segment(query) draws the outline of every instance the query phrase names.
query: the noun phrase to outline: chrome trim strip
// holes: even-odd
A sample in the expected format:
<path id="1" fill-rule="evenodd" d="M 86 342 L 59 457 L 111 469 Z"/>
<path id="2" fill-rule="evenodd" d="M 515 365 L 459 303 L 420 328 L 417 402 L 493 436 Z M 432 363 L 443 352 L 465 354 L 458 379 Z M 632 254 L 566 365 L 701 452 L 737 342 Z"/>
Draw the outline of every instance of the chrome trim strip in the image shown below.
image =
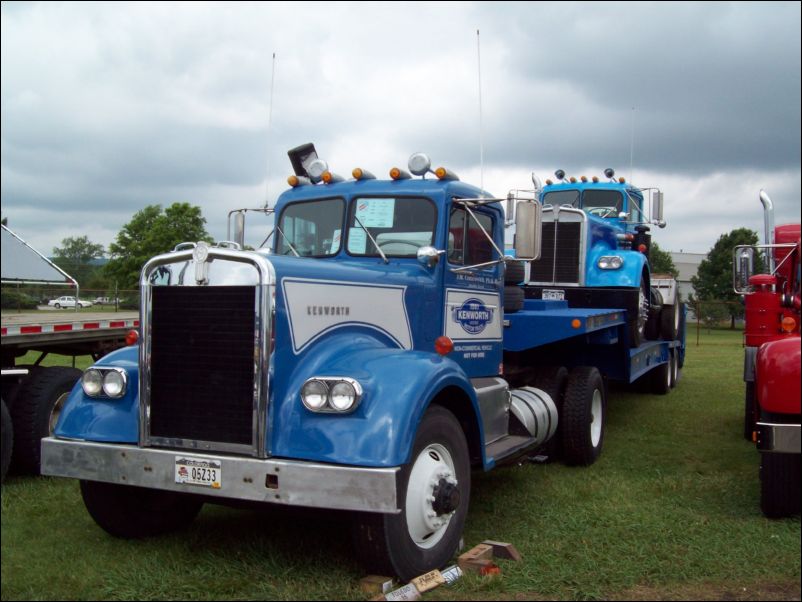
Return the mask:
<path id="1" fill-rule="evenodd" d="M 269 364 L 274 292 L 276 280 L 274 268 L 267 258 L 257 253 L 208 246 L 208 256 L 203 263 L 220 260 L 246 264 L 254 267 L 258 276 L 258 282 L 240 284 L 251 284 L 255 287 L 254 328 L 254 370 L 255 378 L 253 399 L 252 444 L 248 446 L 226 443 L 152 437 L 150 431 L 150 403 L 152 292 L 154 286 L 149 279 L 156 269 L 162 266 L 186 262 L 187 266 L 193 261 L 194 247 L 154 257 L 144 265 L 140 277 L 141 305 L 140 313 L 139 402 L 140 419 L 139 442 L 140 447 L 163 446 L 249 454 L 261 458 L 267 457 L 267 427 L 266 423 L 269 395 Z M 179 277 L 179 282 L 171 286 L 184 286 L 183 279 Z M 189 279 L 190 285 L 196 285 L 194 279 Z"/>
<path id="2" fill-rule="evenodd" d="M 133 445 L 70 441 L 49 437 L 42 440 L 42 474 L 197 494 L 214 498 L 226 498 L 300 506 L 385 513 L 398 513 L 396 483 L 398 467 L 386 468 L 355 467 L 279 459 L 260 459 L 204 454 L 180 450 L 143 449 Z M 222 467 L 222 487 L 218 489 L 175 483 L 175 461 L 183 456 L 220 462 Z"/>

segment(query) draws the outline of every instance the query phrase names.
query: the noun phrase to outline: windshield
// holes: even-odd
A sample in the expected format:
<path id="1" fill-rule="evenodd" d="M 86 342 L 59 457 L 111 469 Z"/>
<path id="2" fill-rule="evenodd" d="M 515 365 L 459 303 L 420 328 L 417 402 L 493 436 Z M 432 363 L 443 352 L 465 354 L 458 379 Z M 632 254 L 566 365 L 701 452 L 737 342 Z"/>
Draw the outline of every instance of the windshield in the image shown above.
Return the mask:
<path id="1" fill-rule="evenodd" d="M 579 196 L 579 190 L 561 190 L 559 191 L 555 191 L 549 192 L 544 195 L 543 203 L 555 206 L 570 205 L 574 207 L 578 206 Z"/>
<path id="2" fill-rule="evenodd" d="M 617 217 L 622 208 L 622 197 L 620 192 L 615 190 L 586 190 L 583 195 L 582 202 L 582 206 L 588 213 L 602 217 Z"/>
<path id="3" fill-rule="evenodd" d="M 416 257 L 418 248 L 433 244 L 433 240 L 437 216 L 435 205 L 429 199 L 416 197 L 396 198 L 358 197 L 352 202 L 349 214 L 348 241 L 347 250 L 351 255 L 368 256 L 380 256 L 377 245 L 386 256 L 405 257 Z"/>
<path id="4" fill-rule="evenodd" d="M 276 233 L 276 253 L 282 255 L 294 255 L 293 248 L 299 256 L 317 257 L 332 256 L 340 250 L 341 234 L 345 205 L 345 200 L 338 198 L 294 203 L 286 206 L 281 215 Z"/>

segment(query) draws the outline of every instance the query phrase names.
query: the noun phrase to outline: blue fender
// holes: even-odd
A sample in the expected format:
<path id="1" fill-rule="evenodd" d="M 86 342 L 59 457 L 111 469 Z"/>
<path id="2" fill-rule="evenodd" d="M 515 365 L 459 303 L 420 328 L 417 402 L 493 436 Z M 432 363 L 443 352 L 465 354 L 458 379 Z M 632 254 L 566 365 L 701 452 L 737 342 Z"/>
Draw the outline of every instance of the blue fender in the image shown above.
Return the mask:
<path id="1" fill-rule="evenodd" d="M 630 287 L 639 288 L 641 277 L 645 266 L 648 275 L 649 271 L 646 256 L 637 251 L 614 249 L 596 244 L 588 255 L 587 265 L 586 286 L 591 287 Z M 616 270 L 603 270 L 597 267 L 598 258 L 605 255 L 620 255 L 624 260 L 622 267 Z"/>
<path id="2" fill-rule="evenodd" d="M 416 432 L 424 412 L 433 398 L 447 387 L 457 387 L 470 399 L 480 438 L 483 434 L 475 392 L 462 368 L 455 361 L 432 352 L 402 350 L 388 346 L 386 341 L 367 332 L 329 335 L 292 364 L 276 360 L 277 372 L 274 379 L 275 391 L 269 412 L 269 451 L 273 456 L 369 467 L 393 467 L 409 462 Z M 316 377 L 349 377 L 358 381 L 363 389 L 363 397 L 358 407 L 349 414 L 312 412 L 302 405 L 300 391 L 306 379 Z M 285 378 L 280 377 L 280 365 L 296 365 L 295 370 Z"/>
<path id="3" fill-rule="evenodd" d="M 80 382 L 75 385 L 64 405 L 54 432 L 59 437 L 100 442 L 137 443 L 139 418 L 138 391 L 139 380 L 138 361 L 139 346 L 128 346 L 110 353 L 97 362 L 94 366 L 112 366 L 125 369 L 129 375 L 126 394 L 120 399 L 92 398 L 85 395 Z"/>

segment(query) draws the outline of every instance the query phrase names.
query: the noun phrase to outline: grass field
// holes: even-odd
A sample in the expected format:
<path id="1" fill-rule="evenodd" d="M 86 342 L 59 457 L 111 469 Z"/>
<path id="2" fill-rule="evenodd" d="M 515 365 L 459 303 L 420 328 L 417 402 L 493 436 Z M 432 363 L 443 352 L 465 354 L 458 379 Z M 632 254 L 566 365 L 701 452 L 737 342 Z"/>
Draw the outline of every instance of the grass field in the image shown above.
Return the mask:
<path id="1" fill-rule="evenodd" d="M 758 454 L 742 437 L 742 352 L 740 332 L 714 331 L 701 333 L 701 345 L 690 344 L 679 387 L 665 397 L 611 389 L 604 454 L 594 466 L 572 469 L 557 463 L 523 464 L 474 475 L 471 505 L 465 532 L 466 547 L 491 539 L 514 543 L 523 556 L 523 562 L 498 561 L 504 574 L 498 579 L 467 576 L 450 588 L 442 587 L 423 596 L 430 599 L 800 599 L 800 518 L 769 521 L 759 511 Z M 116 541 L 95 525 L 83 507 L 76 482 L 59 479 L 10 477 L 2 488 L 2 599 L 304 599 L 365 599 L 357 584 L 364 575 L 354 559 L 346 514 L 275 509 L 240 510 L 208 505 L 188 531 L 147 541 Z"/>

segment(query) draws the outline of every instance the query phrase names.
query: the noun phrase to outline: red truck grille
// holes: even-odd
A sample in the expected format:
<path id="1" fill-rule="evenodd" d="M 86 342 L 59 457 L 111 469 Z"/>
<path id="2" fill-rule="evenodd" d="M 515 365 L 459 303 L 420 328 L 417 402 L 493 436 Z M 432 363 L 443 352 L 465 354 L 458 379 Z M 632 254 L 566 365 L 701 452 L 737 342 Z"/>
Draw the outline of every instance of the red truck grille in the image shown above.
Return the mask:
<path id="1" fill-rule="evenodd" d="M 186 442 L 217 442 L 227 444 L 252 445 L 254 441 L 254 386 L 255 288 L 247 286 L 205 287 L 156 286 L 152 292 L 152 314 L 150 334 L 150 435 L 161 440 L 178 440 L 177 447 L 185 446 Z"/>

